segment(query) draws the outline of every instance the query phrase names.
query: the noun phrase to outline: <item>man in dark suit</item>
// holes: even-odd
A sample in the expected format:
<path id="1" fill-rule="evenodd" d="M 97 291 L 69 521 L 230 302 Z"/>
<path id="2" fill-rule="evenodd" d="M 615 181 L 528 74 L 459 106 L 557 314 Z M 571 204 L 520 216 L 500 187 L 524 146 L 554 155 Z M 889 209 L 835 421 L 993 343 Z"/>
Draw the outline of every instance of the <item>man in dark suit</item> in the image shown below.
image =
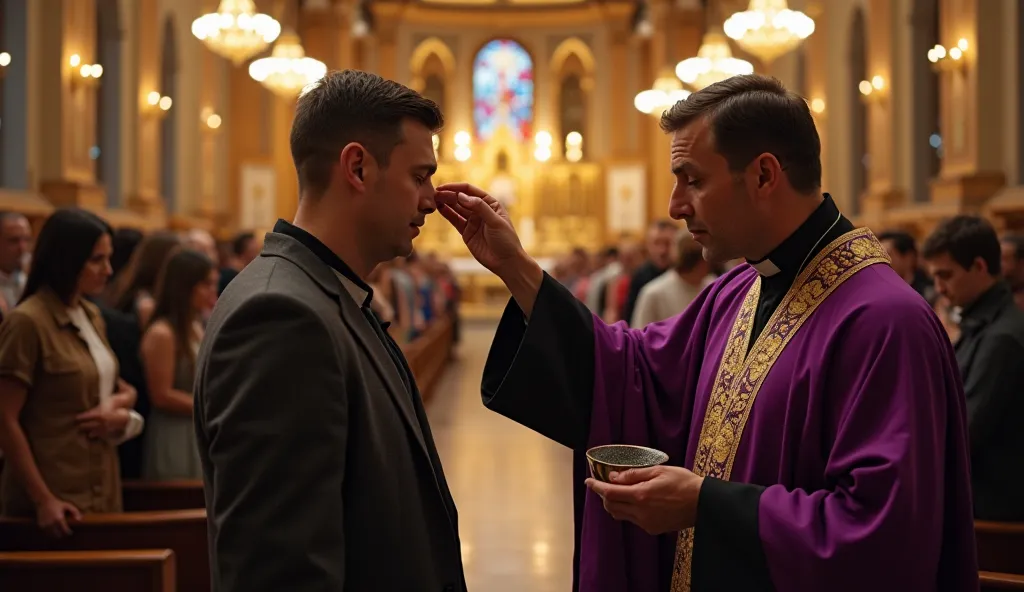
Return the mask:
<path id="1" fill-rule="evenodd" d="M 211 317 L 197 364 L 194 417 L 206 488 L 213 591 L 465 591 L 456 510 L 446 483 L 417 388 L 401 352 L 369 307 L 373 294 L 364 279 L 378 263 L 409 253 L 426 215 L 436 210 L 431 178 L 437 167 L 431 137 L 443 124 L 438 106 L 401 85 L 361 71 L 331 72 L 298 99 L 291 135 L 291 148 L 300 184 L 300 201 L 293 225 L 281 220 L 266 237 L 262 253 L 229 284 Z"/>

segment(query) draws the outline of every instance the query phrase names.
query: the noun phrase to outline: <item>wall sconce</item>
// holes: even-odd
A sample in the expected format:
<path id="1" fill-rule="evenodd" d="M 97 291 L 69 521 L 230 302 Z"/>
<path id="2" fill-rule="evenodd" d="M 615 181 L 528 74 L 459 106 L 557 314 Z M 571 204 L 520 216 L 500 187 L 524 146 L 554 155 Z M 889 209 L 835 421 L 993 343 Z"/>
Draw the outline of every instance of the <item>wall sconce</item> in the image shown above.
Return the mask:
<path id="1" fill-rule="evenodd" d="M 928 51 L 927 56 L 928 60 L 933 64 L 932 67 L 936 72 L 960 70 L 966 66 L 965 53 L 969 46 L 968 41 L 964 38 L 960 38 L 957 45 L 948 49 L 941 45 L 936 45 Z"/>
<path id="2" fill-rule="evenodd" d="M 158 91 L 151 91 L 147 96 L 147 100 L 142 113 L 148 116 L 160 119 L 166 116 L 168 110 L 172 107 L 173 102 L 170 96 L 162 96 Z"/>
<path id="3" fill-rule="evenodd" d="M 6 73 L 6 69 L 10 64 L 12 60 L 11 54 L 7 52 L 0 52 L 0 77 L 3 77 Z"/>
<path id="4" fill-rule="evenodd" d="M 810 102 L 809 106 L 812 112 L 817 115 L 823 115 L 826 109 L 826 104 L 824 100 L 820 98 L 813 98 Z"/>
<path id="5" fill-rule="evenodd" d="M 535 145 L 534 158 L 539 162 L 545 162 L 549 160 L 552 154 L 551 151 L 552 137 L 550 133 L 545 131 L 540 131 L 535 136 Z"/>
<path id="6" fill-rule="evenodd" d="M 570 162 L 579 162 L 583 157 L 582 149 L 583 137 L 579 132 L 573 131 L 568 133 L 565 139 L 565 158 Z"/>
<path id="7" fill-rule="evenodd" d="M 454 137 L 454 141 L 456 146 L 454 153 L 455 158 L 460 162 L 465 162 L 473 155 L 470 147 L 471 137 L 469 133 L 463 130 L 456 133 Z"/>
<path id="8" fill-rule="evenodd" d="M 83 64 L 79 54 L 73 54 L 69 59 L 69 63 L 71 67 L 71 82 L 72 86 L 84 85 L 87 86 L 94 86 L 98 84 L 103 72 L 103 67 L 99 64 Z"/>
<path id="9" fill-rule="evenodd" d="M 209 132 L 215 132 L 222 126 L 222 118 L 212 108 L 208 107 L 204 108 L 200 116 L 201 122 L 205 130 Z"/>
<path id="10" fill-rule="evenodd" d="M 886 88 L 885 79 L 879 75 L 875 75 L 870 81 L 866 80 L 862 80 L 859 84 L 858 88 L 862 96 L 862 101 L 866 103 L 877 102 L 884 100 Z"/>

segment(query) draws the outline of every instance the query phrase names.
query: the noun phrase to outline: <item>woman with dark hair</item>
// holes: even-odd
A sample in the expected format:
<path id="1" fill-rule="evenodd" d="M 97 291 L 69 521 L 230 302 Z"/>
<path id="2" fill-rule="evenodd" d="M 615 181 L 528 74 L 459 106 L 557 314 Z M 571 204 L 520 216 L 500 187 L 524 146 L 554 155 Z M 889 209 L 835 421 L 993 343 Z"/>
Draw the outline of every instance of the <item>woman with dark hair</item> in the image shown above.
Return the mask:
<path id="1" fill-rule="evenodd" d="M 82 513 L 122 511 L 117 445 L 142 431 L 142 417 L 132 411 L 136 396 L 133 389 L 118 377 L 118 362 L 107 344 L 103 320 L 96 306 L 85 298 L 100 294 L 111 273 L 112 232 L 108 224 L 95 215 L 80 209 L 62 209 L 52 213 L 40 231 L 22 299 L 0 327 L 0 447 L 5 453 L 8 463 L 0 477 L 0 500 L 3 516 L 36 516 L 39 526 L 54 536 L 70 535 L 66 515 L 78 518 Z"/>
<path id="2" fill-rule="evenodd" d="M 141 353 L 150 401 L 150 409 L 144 443 L 143 477 L 151 480 L 202 479 L 202 472 L 192 423 L 194 369 L 199 346 L 203 336 L 203 320 L 217 302 L 219 273 L 213 262 L 204 254 L 191 250 L 181 250 L 172 255 L 161 274 L 156 293 L 156 307 L 151 321 L 142 338 Z"/>
<path id="3" fill-rule="evenodd" d="M 172 232 L 159 231 L 146 236 L 136 248 L 122 272 L 111 286 L 107 302 L 112 308 L 125 313 L 133 313 L 137 315 L 141 327 L 147 327 L 155 305 L 154 294 L 157 279 L 170 255 L 181 246 L 181 239 Z"/>
<path id="4" fill-rule="evenodd" d="M 122 228 L 114 231 L 113 238 L 113 252 L 111 257 L 112 275 L 112 279 L 116 279 L 121 271 L 125 268 L 133 253 L 144 238 L 143 234 L 140 230 L 133 228 Z"/>
<path id="5" fill-rule="evenodd" d="M 150 406 L 144 373 L 139 355 L 142 333 L 151 317 L 155 304 L 153 294 L 158 276 L 167 260 L 182 242 L 174 233 L 158 231 L 145 236 L 135 249 L 122 270 L 109 284 L 101 308 L 107 325 L 109 342 L 118 359 L 123 378 L 138 391 L 136 409 L 144 418 L 148 418 Z M 140 478 L 142 472 L 144 439 L 140 438 L 129 442 L 119 448 L 122 477 L 130 479 Z"/>

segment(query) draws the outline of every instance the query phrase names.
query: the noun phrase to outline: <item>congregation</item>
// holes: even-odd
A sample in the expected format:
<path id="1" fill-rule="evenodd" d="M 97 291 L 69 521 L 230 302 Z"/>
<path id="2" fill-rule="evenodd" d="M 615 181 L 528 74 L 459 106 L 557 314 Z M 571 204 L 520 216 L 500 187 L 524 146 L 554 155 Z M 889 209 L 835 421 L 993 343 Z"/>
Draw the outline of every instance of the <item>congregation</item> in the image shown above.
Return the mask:
<path id="1" fill-rule="evenodd" d="M 71 535 L 70 521 L 91 513 L 121 512 L 123 481 L 199 481 L 202 475 L 192 423 L 194 366 L 207 318 L 221 293 L 238 272 L 260 255 L 261 241 L 247 231 L 228 241 L 216 242 L 211 234 L 203 230 L 142 232 L 131 228 L 112 229 L 99 215 L 72 208 L 55 210 L 34 237 L 26 216 L 0 212 L 0 308 L 4 312 L 0 332 L 0 435 L 0 493 L 4 516 L 31 518 L 43 532 L 57 538 Z M 459 288 L 449 268 L 430 254 L 421 258 L 415 254 L 380 266 L 369 283 L 380 296 L 373 300 L 376 312 L 400 344 L 410 345 L 443 321 L 457 326 Z"/>

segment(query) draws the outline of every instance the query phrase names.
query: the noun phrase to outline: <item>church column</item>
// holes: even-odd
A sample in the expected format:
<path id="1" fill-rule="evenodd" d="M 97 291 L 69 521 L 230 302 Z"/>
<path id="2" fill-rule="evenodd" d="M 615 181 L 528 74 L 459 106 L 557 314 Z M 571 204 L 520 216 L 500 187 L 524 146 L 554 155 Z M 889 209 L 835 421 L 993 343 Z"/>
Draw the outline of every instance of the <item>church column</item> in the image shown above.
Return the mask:
<path id="1" fill-rule="evenodd" d="M 940 0 L 940 43 L 948 48 L 955 47 L 961 38 L 967 42 L 961 66 L 943 71 L 940 81 L 940 107 L 944 154 L 939 178 L 931 186 L 932 203 L 956 205 L 958 209 L 976 210 L 1004 184 L 1005 176 L 1002 170 L 1003 131 L 1002 102 L 992 99 L 992 89 L 1002 88 L 1002 55 L 1009 50 L 1002 35 L 1002 3 L 983 0 Z"/>
<path id="2" fill-rule="evenodd" d="M 41 180 L 40 189 L 55 206 L 71 205 L 103 210 L 106 201 L 103 189 L 96 185 L 95 163 L 90 157 L 90 151 L 96 143 L 96 85 L 103 83 L 102 76 L 96 78 L 96 9 L 94 0 L 36 0 L 42 7 L 39 42 L 34 45 L 39 55 L 38 94 L 38 107 L 43 115 L 39 121 L 40 147 L 39 176 Z"/>
<path id="3" fill-rule="evenodd" d="M 335 48 L 334 55 L 334 64 L 337 69 L 351 69 L 356 67 L 355 56 L 356 39 L 352 33 L 352 27 L 354 14 L 358 5 L 352 0 L 337 0 L 334 6 L 334 15 L 335 28 L 333 35 Z"/>
<path id="4" fill-rule="evenodd" d="M 376 42 L 376 73 L 385 79 L 397 80 L 398 72 L 397 34 L 402 5 L 390 2 L 376 2 L 369 4 L 374 15 L 374 35 Z"/>
<path id="5" fill-rule="evenodd" d="M 298 20 L 299 24 L 299 32 L 306 55 L 321 61 L 331 70 L 338 68 L 336 38 L 338 34 L 337 11 L 328 3 L 317 3 L 303 8 Z"/>
<path id="6" fill-rule="evenodd" d="M 804 52 L 806 86 L 804 92 L 814 118 L 822 149 L 821 159 L 824 166 L 827 161 L 826 149 L 828 142 L 828 120 L 829 106 L 826 98 L 827 93 L 828 66 L 827 61 L 829 38 L 827 33 L 826 12 L 818 2 L 808 4 L 807 13 L 815 22 L 816 32 L 806 39 L 802 47 L 797 50 Z M 828 167 L 823 166 L 822 175 L 822 191 L 831 191 L 826 171 Z"/>
<path id="7" fill-rule="evenodd" d="M 161 121 L 158 117 L 148 116 L 140 107 L 148 104 L 148 96 L 151 91 L 160 88 L 160 68 L 158 4 L 156 0 L 140 0 L 137 7 L 136 21 L 137 33 L 136 57 L 138 81 L 134 100 L 127 105 L 138 113 L 136 147 L 137 185 L 134 193 L 128 196 L 129 208 L 148 218 L 155 216 L 161 218 L 166 217 L 166 209 L 160 197 Z"/>
<path id="8" fill-rule="evenodd" d="M 272 99 L 272 127 L 271 131 L 272 159 L 276 177 L 276 189 L 275 193 L 277 216 L 289 220 L 293 219 L 298 203 L 298 188 L 296 174 L 290 150 L 290 132 L 294 114 L 295 100 L 286 100 L 273 94 Z M 273 224 L 273 220 L 267 222 Z"/>
<path id="9" fill-rule="evenodd" d="M 868 152 L 869 158 L 868 186 L 861 210 L 864 225 L 876 224 L 885 211 L 902 202 L 905 194 L 900 188 L 896 177 L 898 161 L 894 138 L 899 126 L 897 106 L 893 98 L 893 84 L 904 93 L 905 79 L 894 80 L 898 75 L 893 59 L 892 31 L 894 19 L 892 14 L 900 8 L 890 0 L 870 0 L 868 10 L 869 19 L 867 29 L 870 33 L 866 59 L 868 77 L 873 86 L 872 93 L 860 98 L 867 101 Z"/>
<path id="10" fill-rule="evenodd" d="M 629 82 L 630 78 L 628 59 L 629 40 L 632 34 L 629 17 L 610 11 L 607 22 L 609 43 L 609 87 L 613 97 L 608 106 L 609 116 L 599 119 L 594 112 L 588 114 L 588 122 L 609 121 L 610 125 L 608 137 L 610 148 L 608 155 L 611 159 L 620 159 L 636 152 L 630 149 L 628 139 L 628 128 L 635 125 L 642 115 L 632 106 L 633 96 L 640 90 L 634 90 Z M 591 98 L 591 109 L 594 102 Z M 614 4 L 609 7 L 619 7 Z M 626 8 L 631 9 L 627 4 Z"/>
<path id="11" fill-rule="evenodd" d="M 199 125 L 199 136 L 201 164 L 198 170 L 200 190 L 199 200 L 195 205 L 195 214 L 205 220 L 214 221 L 218 214 L 218 205 L 223 199 L 217 194 L 221 186 L 220 179 L 224 174 L 224 168 L 220 166 L 223 138 L 219 131 L 223 120 L 221 88 L 227 61 L 203 47 L 200 53 L 200 64 L 202 75 L 202 84 L 199 90 L 199 118 L 189 125 Z M 215 0 L 203 0 L 204 14 L 215 10 Z"/>
<path id="12" fill-rule="evenodd" d="M 648 186 L 647 213 L 650 220 L 661 218 L 667 215 L 669 201 L 674 180 L 667 165 L 671 142 L 669 136 L 663 133 L 658 126 L 658 118 L 652 115 L 645 118 L 642 124 L 648 134 Z M 650 0 L 648 4 L 649 18 L 653 28 L 649 44 L 649 70 L 646 77 L 646 89 L 650 87 L 663 71 L 674 69 L 673 53 L 669 45 L 668 32 L 670 12 L 671 7 L 668 0 Z"/>

